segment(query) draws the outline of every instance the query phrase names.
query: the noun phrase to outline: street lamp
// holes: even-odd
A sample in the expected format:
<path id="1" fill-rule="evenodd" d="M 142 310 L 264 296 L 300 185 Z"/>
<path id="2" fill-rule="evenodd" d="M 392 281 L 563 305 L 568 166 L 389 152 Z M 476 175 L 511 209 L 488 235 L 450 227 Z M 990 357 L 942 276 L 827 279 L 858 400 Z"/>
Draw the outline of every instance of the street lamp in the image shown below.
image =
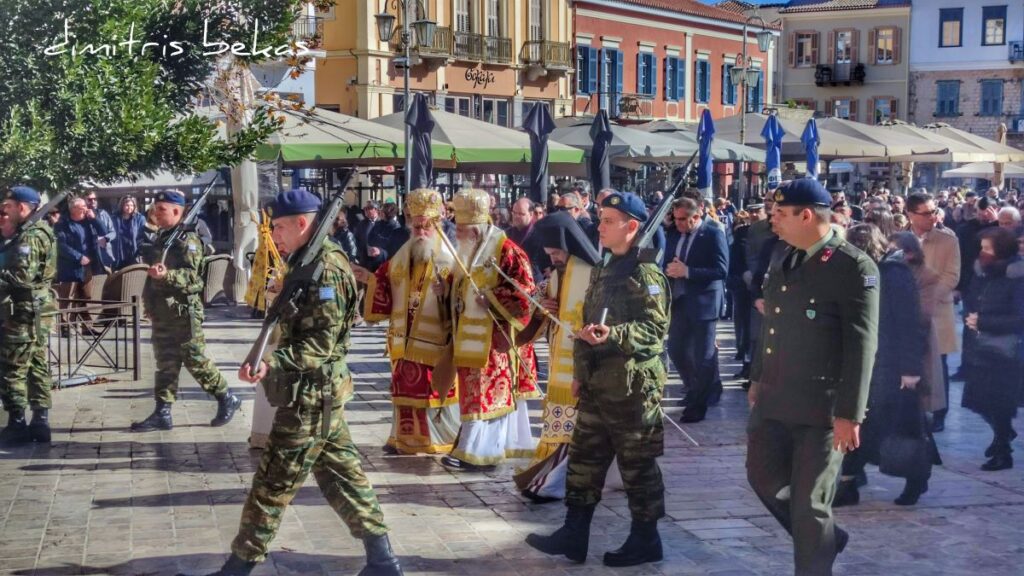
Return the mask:
<path id="1" fill-rule="evenodd" d="M 411 32 L 415 32 L 415 47 L 432 47 L 436 30 L 436 22 L 424 17 L 410 23 L 408 16 L 411 11 L 420 16 L 426 13 L 425 4 L 420 0 L 391 0 L 392 7 L 401 15 L 402 25 L 399 36 L 399 41 L 404 56 L 403 79 L 403 111 L 407 116 L 410 104 L 410 80 L 411 50 L 414 44 Z M 378 36 L 381 42 L 390 42 L 396 33 L 396 15 L 388 12 L 385 5 L 385 10 L 375 15 Z M 408 193 L 411 185 L 411 173 L 408 168 L 412 148 L 409 126 L 403 122 L 405 137 L 404 193 Z"/>
<path id="2" fill-rule="evenodd" d="M 739 140 L 740 144 L 745 144 L 746 128 L 746 115 L 748 111 L 748 84 L 757 84 L 760 74 L 760 70 L 754 67 L 752 58 L 747 55 L 748 35 L 748 25 L 753 22 L 759 22 L 761 29 L 755 34 L 760 52 L 767 53 L 773 45 L 775 34 L 756 11 L 751 16 L 747 17 L 743 25 L 742 38 L 742 51 L 741 60 L 730 70 L 730 83 L 740 88 L 742 100 Z M 741 167 L 739 177 L 738 204 L 742 208 L 745 191 L 745 180 L 744 173 Z"/>

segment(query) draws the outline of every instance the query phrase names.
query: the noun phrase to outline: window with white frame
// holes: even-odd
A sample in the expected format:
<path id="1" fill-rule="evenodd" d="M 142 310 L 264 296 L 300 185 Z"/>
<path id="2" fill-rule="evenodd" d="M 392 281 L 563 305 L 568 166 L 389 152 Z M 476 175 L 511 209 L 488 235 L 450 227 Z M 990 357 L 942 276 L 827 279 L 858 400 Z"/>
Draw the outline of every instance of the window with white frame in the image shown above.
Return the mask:
<path id="1" fill-rule="evenodd" d="M 532 41 L 544 40 L 543 21 L 543 2 L 540 0 L 530 0 L 528 5 L 529 13 L 528 39 Z"/>
<path id="2" fill-rule="evenodd" d="M 503 36 L 502 23 L 502 0 L 487 0 L 487 28 L 486 32 L 488 36 L 495 37 L 499 37 Z"/>
<path id="3" fill-rule="evenodd" d="M 795 38 L 795 67 L 811 67 L 816 65 L 818 60 L 817 51 L 817 44 L 818 32 L 797 32 Z"/>
<path id="4" fill-rule="evenodd" d="M 472 13 L 470 0 L 455 0 L 455 32 L 469 33 L 472 32 Z"/>
<path id="5" fill-rule="evenodd" d="M 993 45 L 1001 45 L 1005 44 L 1005 27 L 1007 6 L 986 6 L 982 8 L 983 14 L 983 38 L 982 45 L 988 46 Z"/>
<path id="6" fill-rule="evenodd" d="M 880 28 L 875 31 L 874 64 L 893 64 L 895 52 L 894 54 L 895 29 L 890 27 L 888 28 Z"/>

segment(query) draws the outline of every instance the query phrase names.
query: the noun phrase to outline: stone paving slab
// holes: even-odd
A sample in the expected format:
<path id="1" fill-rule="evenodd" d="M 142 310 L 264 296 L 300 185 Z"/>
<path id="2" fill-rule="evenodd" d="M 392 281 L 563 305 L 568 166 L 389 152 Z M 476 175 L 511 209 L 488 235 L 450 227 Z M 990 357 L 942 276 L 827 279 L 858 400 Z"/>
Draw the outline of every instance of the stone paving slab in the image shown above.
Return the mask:
<path id="1" fill-rule="evenodd" d="M 226 555 L 260 453 L 247 448 L 254 389 L 244 385 L 236 388 L 244 400 L 243 413 L 225 428 L 208 427 L 216 407 L 184 373 L 182 399 L 174 407 L 175 430 L 141 435 L 127 432 L 128 424 L 151 411 L 151 352 L 144 350 L 145 378 L 137 383 L 126 379 L 60 390 L 55 396 L 53 444 L 0 451 L 0 574 L 144 574 L 207 573 L 219 567 Z M 345 412 L 392 531 L 392 541 L 407 574 L 576 575 L 584 574 L 762 576 L 792 573 L 791 541 L 759 503 L 746 482 L 744 466 L 746 405 L 743 393 L 730 381 L 720 405 L 711 409 L 705 423 L 666 426 L 666 454 L 660 461 L 666 484 L 667 517 L 660 525 L 666 556 L 663 562 L 629 569 L 608 569 L 599 562 L 604 551 L 621 545 L 630 527 L 625 494 L 609 489 L 595 516 L 589 561 L 582 566 L 541 554 L 522 543 L 529 531 L 553 531 L 565 513 L 561 503 L 536 505 L 518 495 L 511 478 L 516 461 L 486 473 L 453 474 L 439 465 L 436 457 L 384 456 L 380 450 L 390 427 L 387 360 L 383 356 L 383 329 L 362 326 L 354 331 L 351 365 L 356 377 L 356 396 Z M 915 508 L 893 506 L 903 481 L 878 475 L 872 467 L 859 507 L 838 511 L 839 522 L 852 534 L 851 545 L 837 562 L 837 575 L 1021 575 L 1024 569 L 1024 478 L 1018 469 L 996 473 L 979 472 L 980 453 L 990 440 L 986 425 L 974 415 L 955 407 L 938 439 L 945 466 L 935 469 L 930 490 Z M 355 574 L 362 566 L 362 549 L 324 502 L 311 478 L 284 516 L 270 559 L 254 572 L 260 575 Z M 230 382 L 258 328 L 242 309 L 211 309 L 206 327 L 213 357 Z M 737 371 L 726 326 L 720 336 L 724 376 Z M 674 378 L 665 397 L 668 417 L 677 417 L 680 383 Z M 541 408 L 536 401 L 530 406 L 536 434 Z"/>

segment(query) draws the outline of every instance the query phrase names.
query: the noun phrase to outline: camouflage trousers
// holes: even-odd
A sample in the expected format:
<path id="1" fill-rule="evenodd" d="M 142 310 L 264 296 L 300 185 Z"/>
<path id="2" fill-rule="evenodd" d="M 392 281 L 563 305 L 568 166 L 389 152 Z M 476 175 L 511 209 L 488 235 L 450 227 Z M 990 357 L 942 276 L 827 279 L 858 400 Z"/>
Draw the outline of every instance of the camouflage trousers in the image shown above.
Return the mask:
<path id="1" fill-rule="evenodd" d="M 660 403 L 665 380 L 664 367 L 659 360 L 644 367 L 627 370 L 621 367 L 605 367 L 598 371 L 600 382 L 584 382 L 581 387 L 576 426 L 569 446 L 565 500 L 567 505 L 594 506 L 600 501 L 607 471 L 613 459 L 617 460 L 627 497 L 632 519 L 638 521 L 655 521 L 665 515 L 663 480 L 656 458 L 663 454 L 663 423 Z"/>
<path id="2" fill-rule="evenodd" d="M 286 508 L 312 471 L 322 493 L 331 507 L 344 521 L 353 537 L 361 539 L 371 535 L 381 535 L 388 532 L 376 495 L 361 467 L 359 454 L 352 440 L 340 406 L 334 406 L 328 436 L 322 437 L 321 420 L 322 409 L 317 408 L 278 408 L 268 442 L 243 509 L 238 533 L 230 547 L 235 555 L 248 561 L 261 561 L 265 559 L 270 543 L 275 536 Z"/>
<path id="3" fill-rule="evenodd" d="M 183 364 L 204 391 L 215 396 L 223 395 L 228 389 L 227 381 L 212 360 L 207 356 L 205 338 L 202 326 L 203 314 L 201 308 L 192 307 L 186 315 L 179 315 L 173 311 L 151 315 L 152 327 L 152 341 L 156 366 L 154 393 L 156 400 L 168 403 L 174 402 L 177 396 L 180 372 Z"/>
<path id="4" fill-rule="evenodd" d="M 42 317 L 38 325 L 9 322 L 0 329 L 0 399 L 8 411 L 15 407 L 36 409 L 43 408 L 48 409 L 52 407 L 51 391 L 52 379 L 48 362 L 48 335 L 55 317 L 48 315 Z"/>

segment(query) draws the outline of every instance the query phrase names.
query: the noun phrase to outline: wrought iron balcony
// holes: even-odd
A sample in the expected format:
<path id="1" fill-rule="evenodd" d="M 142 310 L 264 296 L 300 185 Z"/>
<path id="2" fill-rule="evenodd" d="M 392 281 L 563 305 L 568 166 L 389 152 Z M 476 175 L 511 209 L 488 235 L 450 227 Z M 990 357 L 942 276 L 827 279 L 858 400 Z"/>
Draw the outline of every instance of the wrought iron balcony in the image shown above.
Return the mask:
<path id="1" fill-rule="evenodd" d="M 648 120 L 654 118 L 653 108 L 655 96 L 647 94 L 622 93 L 618 95 L 617 107 L 613 108 L 614 117 L 620 120 Z"/>
<path id="2" fill-rule="evenodd" d="M 512 60 L 511 38 L 488 36 L 473 33 L 455 32 L 453 36 L 454 40 L 452 54 L 455 59 L 489 63 L 494 64 L 511 64 Z"/>
<path id="3" fill-rule="evenodd" d="M 1010 41 L 1008 44 L 1008 57 L 1010 63 L 1024 61 L 1024 41 Z"/>
<path id="4" fill-rule="evenodd" d="M 433 42 L 430 46 L 418 46 L 417 44 L 415 31 L 411 31 L 412 43 L 412 51 L 422 58 L 433 59 L 446 59 L 451 57 L 453 52 L 453 36 L 451 27 L 442 27 L 438 26 L 435 31 Z M 397 33 L 390 43 L 391 50 L 397 53 L 402 51 L 399 35 Z"/>
<path id="5" fill-rule="evenodd" d="M 572 70 L 574 61 L 570 43 L 539 40 L 524 42 L 520 54 L 520 59 L 523 64 L 541 66 L 548 70 Z"/>
<path id="6" fill-rule="evenodd" d="M 837 86 L 842 85 L 849 86 L 853 84 L 863 84 L 866 76 L 866 66 L 862 63 L 850 64 L 841 71 L 837 71 L 835 66 L 829 65 L 817 65 L 815 73 L 815 84 L 820 87 L 826 85 Z"/>
<path id="7" fill-rule="evenodd" d="M 318 46 L 322 40 L 323 34 L 323 17 L 315 16 L 301 15 L 296 18 L 292 25 L 292 36 L 297 41 L 302 41 L 311 46 Z"/>

